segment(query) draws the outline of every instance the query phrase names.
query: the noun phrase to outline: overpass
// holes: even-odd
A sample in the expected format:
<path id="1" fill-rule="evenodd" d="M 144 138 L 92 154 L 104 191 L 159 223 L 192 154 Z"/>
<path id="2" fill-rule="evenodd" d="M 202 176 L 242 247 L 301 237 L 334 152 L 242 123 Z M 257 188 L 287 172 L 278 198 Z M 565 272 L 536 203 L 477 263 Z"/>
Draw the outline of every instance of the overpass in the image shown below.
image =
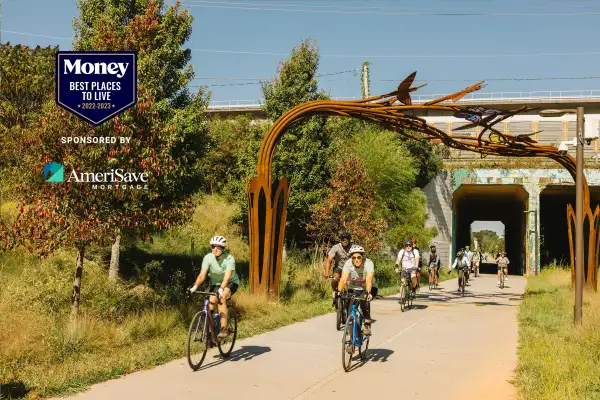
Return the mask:
<path id="1" fill-rule="evenodd" d="M 566 203 L 575 204 L 575 187 L 570 175 L 553 161 L 540 159 L 518 159 L 489 156 L 483 159 L 478 153 L 452 150 L 445 160 L 445 170 L 427 185 L 423 190 L 427 198 L 429 217 L 427 224 L 438 228 L 438 235 L 434 240 L 445 264 L 449 264 L 456 249 L 470 243 L 471 224 L 475 221 L 499 221 L 504 224 L 506 248 L 512 266 L 511 273 L 522 274 L 539 272 L 541 265 L 555 261 L 569 262 L 569 254 L 566 217 Z M 456 103 L 463 105 L 481 105 L 501 109 L 513 109 L 526 105 L 547 109 L 585 107 L 585 136 L 598 138 L 600 130 L 600 90 L 567 91 L 471 93 Z M 569 140 L 576 136 L 576 118 L 573 114 L 561 117 L 541 118 L 535 110 L 509 118 L 498 128 L 512 135 L 540 132 L 532 137 L 540 143 L 558 146 L 561 141 Z M 600 201 L 600 153 L 597 139 L 584 148 L 586 175 L 590 187 L 592 210 Z M 266 116 L 261 109 L 262 101 L 211 102 L 208 110 L 210 114 L 226 117 L 250 113 L 256 120 L 266 120 Z M 450 134 L 456 128 L 469 123 L 442 112 L 419 110 L 412 113 L 423 118 L 430 124 Z M 412 95 L 413 103 L 421 104 L 443 95 Z M 461 135 L 477 136 L 481 130 L 474 128 L 460 131 Z M 357 100 L 359 98 L 331 98 L 343 101 Z M 575 158 L 575 148 L 570 146 L 569 153 Z"/>

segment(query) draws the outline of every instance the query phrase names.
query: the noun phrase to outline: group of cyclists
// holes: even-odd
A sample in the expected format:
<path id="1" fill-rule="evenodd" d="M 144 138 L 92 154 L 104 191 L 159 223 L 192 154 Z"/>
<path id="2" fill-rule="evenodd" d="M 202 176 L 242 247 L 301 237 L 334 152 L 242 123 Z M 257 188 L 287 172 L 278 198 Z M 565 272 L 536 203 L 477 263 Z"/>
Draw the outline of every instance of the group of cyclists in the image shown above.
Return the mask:
<path id="1" fill-rule="evenodd" d="M 365 290 L 366 298 L 360 302 L 360 307 L 365 319 L 362 334 L 371 335 L 370 301 L 377 296 L 378 290 L 375 278 L 375 269 L 373 261 L 366 257 L 365 250 L 362 246 L 353 243 L 350 232 L 343 232 L 340 236 L 340 242 L 332 247 L 326 256 L 325 269 L 328 275 L 333 262 L 333 277 L 332 281 L 333 305 L 335 306 L 338 298 L 346 286 L 350 289 L 360 288 Z M 200 272 L 193 287 L 188 290 L 193 294 L 208 278 L 210 282 L 210 291 L 217 295 L 210 298 L 211 305 L 218 305 L 218 311 L 221 316 L 218 338 L 226 338 L 230 333 L 227 328 L 227 317 L 228 313 L 226 301 L 238 290 L 240 281 L 235 269 L 235 259 L 227 250 L 227 239 L 222 236 L 214 236 L 210 241 L 211 252 L 204 256 Z M 410 280 L 413 297 L 420 287 L 420 273 L 422 266 L 422 256 L 416 244 L 416 238 L 404 241 L 404 247 L 398 252 L 395 262 L 395 271 Z M 458 251 L 455 260 L 450 269 L 464 269 L 467 283 L 470 270 L 474 272 L 477 277 L 479 273 L 479 265 L 482 260 L 479 252 L 472 252 L 468 245 Z M 438 283 L 441 261 L 435 245 L 431 245 L 427 265 L 430 274 L 434 274 L 435 283 Z M 505 252 L 497 253 L 496 261 L 498 268 L 498 285 L 500 285 L 501 267 L 506 277 L 509 262 Z"/>

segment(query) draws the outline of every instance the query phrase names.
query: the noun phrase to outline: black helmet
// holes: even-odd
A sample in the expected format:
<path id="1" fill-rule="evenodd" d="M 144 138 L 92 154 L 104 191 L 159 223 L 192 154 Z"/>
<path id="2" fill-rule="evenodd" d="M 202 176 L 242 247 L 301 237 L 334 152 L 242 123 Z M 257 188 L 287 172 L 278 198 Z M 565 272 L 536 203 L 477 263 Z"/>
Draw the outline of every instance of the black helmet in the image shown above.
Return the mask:
<path id="1" fill-rule="evenodd" d="M 412 240 L 406 240 L 404 243 L 405 248 L 407 246 L 413 246 L 413 244 Z"/>
<path id="2" fill-rule="evenodd" d="M 350 240 L 351 238 L 351 234 L 349 232 L 345 231 L 346 232 L 342 232 L 340 236 L 341 240 L 345 239 Z"/>
<path id="3" fill-rule="evenodd" d="M 434 244 L 430 245 L 430 249 L 436 249 L 436 245 L 432 245 Z"/>

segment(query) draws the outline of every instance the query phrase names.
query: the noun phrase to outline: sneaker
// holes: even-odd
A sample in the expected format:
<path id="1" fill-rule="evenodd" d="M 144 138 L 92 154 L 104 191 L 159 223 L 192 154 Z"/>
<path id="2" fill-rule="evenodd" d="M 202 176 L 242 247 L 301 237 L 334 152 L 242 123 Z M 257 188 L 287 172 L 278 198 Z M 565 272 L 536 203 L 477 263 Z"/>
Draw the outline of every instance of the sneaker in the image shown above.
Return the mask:
<path id="1" fill-rule="evenodd" d="M 498 279 L 497 286 L 499 287 L 500 286 L 500 282 Z"/>
<path id="2" fill-rule="evenodd" d="M 219 339 L 223 339 L 229 336 L 229 333 L 227 328 L 221 328 L 221 329 L 217 336 Z"/>
<path id="3" fill-rule="evenodd" d="M 366 336 L 371 334 L 371 325 L 369 324 L 364 324 L 362 330 L 363 335 L 365 335 Z"/>

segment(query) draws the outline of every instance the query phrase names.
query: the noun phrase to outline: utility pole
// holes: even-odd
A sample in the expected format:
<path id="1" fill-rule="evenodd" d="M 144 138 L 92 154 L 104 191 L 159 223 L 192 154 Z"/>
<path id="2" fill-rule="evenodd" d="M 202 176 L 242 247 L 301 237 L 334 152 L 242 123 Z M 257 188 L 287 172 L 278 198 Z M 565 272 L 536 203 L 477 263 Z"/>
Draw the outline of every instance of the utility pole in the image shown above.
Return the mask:
<path id="1" fill-rule="evenodd" d="M 363 98 L 368 98 L 369 96 L 369 62 L 365 62 L 363 63 L 362 76 L 362 90 Z"/>

